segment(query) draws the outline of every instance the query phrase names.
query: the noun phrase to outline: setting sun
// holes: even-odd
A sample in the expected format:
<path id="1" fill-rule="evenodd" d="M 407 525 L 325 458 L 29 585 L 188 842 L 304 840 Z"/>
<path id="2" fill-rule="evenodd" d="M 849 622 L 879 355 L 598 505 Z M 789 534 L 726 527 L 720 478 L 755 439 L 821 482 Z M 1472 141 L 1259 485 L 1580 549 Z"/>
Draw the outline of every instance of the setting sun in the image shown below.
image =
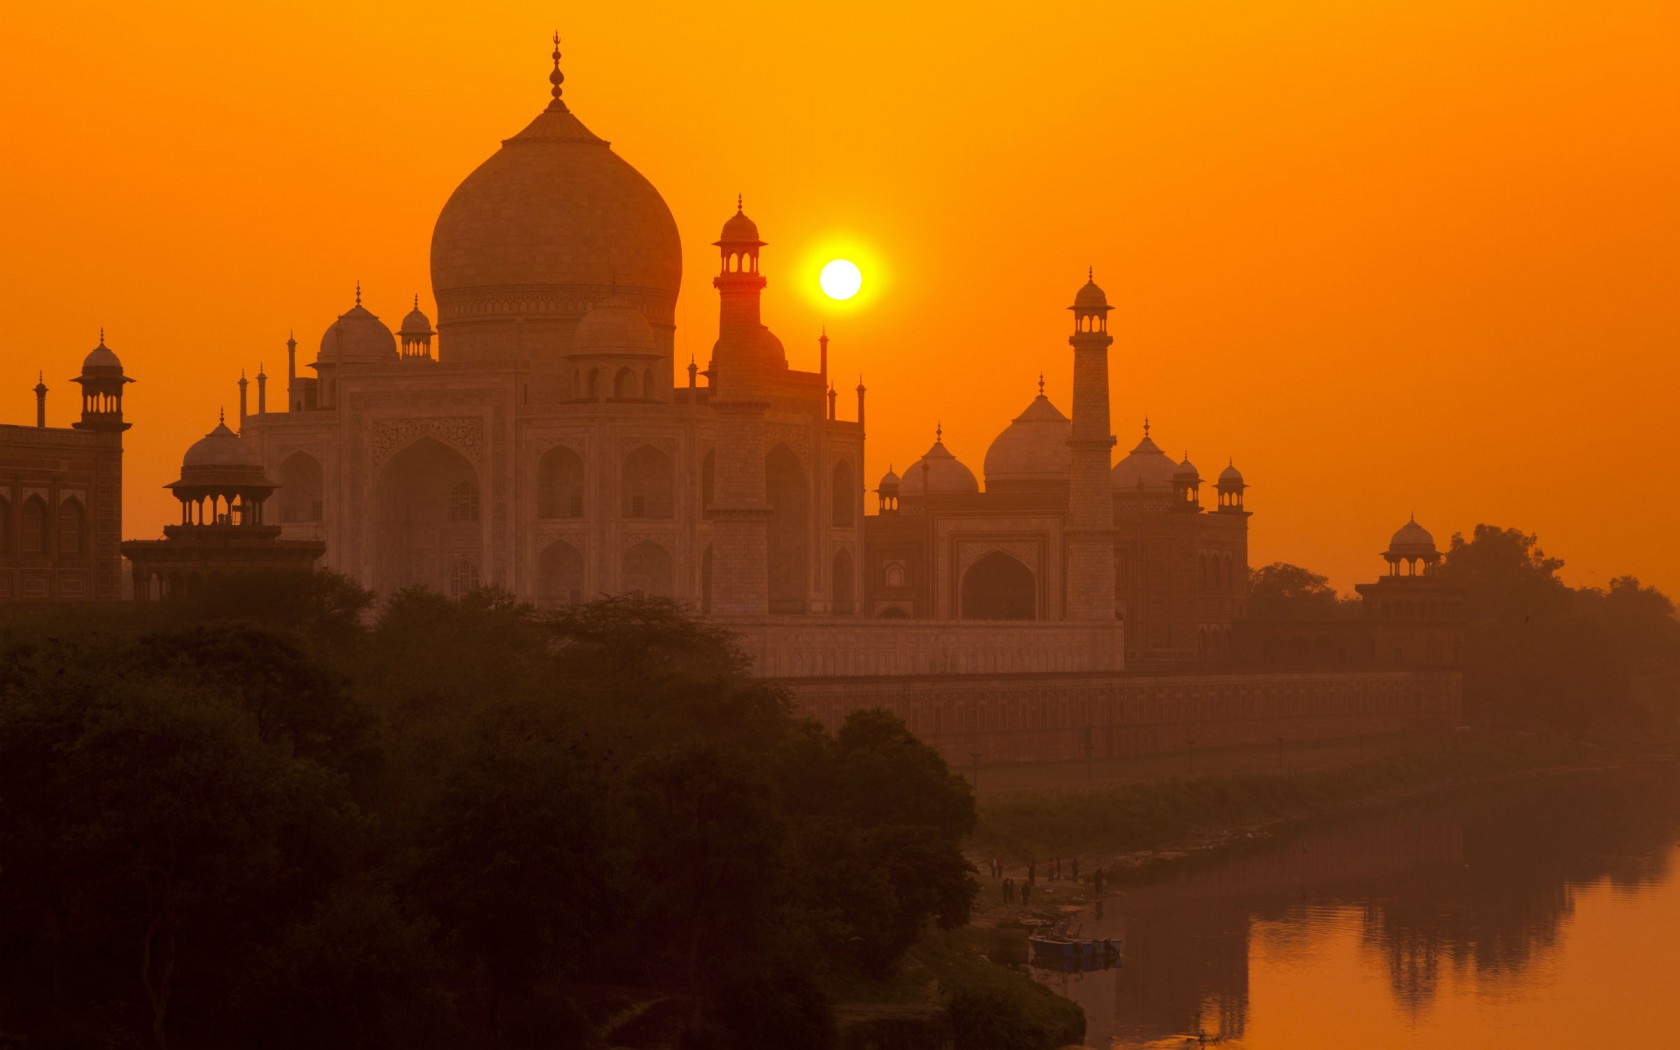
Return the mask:
<path id="1" fill-rule="evenodd" d="M 839 300 L 850 299 L 857 294 L 861 286 L 861 273 L 858 267 L 850 261 L 841 259 L 829 262 L 822 269 L 819 281 L 822 291 L 832 299 Z"/>

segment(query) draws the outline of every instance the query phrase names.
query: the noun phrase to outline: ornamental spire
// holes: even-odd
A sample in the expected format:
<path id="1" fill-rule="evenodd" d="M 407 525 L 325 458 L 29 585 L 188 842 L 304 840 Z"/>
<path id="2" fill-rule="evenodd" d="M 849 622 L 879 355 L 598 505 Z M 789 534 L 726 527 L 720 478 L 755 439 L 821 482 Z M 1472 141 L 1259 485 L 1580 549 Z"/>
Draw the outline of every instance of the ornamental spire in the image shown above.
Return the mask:
<path id="1" fill-rule="evenodd" d="M 548 78 L 551 84 L 552 107 L 558 106 L 563 108 L 564 104 L 561 100 L 563 91 L 561 86 L 565 78 L 560 69 L 561 52 L 559 48 L 560 39 L 557 29 L 553 36 L 554 49 L 551 56 L 553 61 L 553 69 Z"/>

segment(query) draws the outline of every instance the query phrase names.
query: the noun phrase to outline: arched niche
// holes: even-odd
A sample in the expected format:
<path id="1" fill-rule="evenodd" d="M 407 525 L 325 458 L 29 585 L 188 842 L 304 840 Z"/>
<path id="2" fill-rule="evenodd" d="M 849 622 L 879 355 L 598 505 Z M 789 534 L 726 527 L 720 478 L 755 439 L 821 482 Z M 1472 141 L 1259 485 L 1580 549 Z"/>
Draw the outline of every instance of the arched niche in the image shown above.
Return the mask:
<path id="1" fill-rule="evenodd" d="M 584 516 L 586 487 L 584 465 L 580 456 L 572 448 L 562 445 L 548 450 L 539 461 L 537 487 L 538 517 L 546 519 L 580 518 Z"/>
<path id="2" fill-rule="evenodd" d="M 1019 560 L 1001 551 L 993 551 L 978 560 L 964 573 L 961 584 L 961 618 L 967 620 L 1037 620 L 1037 584 L 1033 573 Z"/>
<path id="3" fill-rule="evenodd" d="M 809 498 L 805 472 L 798 458 L 783 444 L 777 444 L 766 458 L 766 493 L 771 512 L 768 524 L 767 549 L 770 612 L 789 614 L 807 612 L 809 591 L 808 516 Z"/>
<path id="4" fill-rule="evenodd" d="M 483 558 L 483 536 L 479 516 L 478 480 L 474 467 L 462 454 L 431 437 L 422 437 L 392 457 L 380 471 L 375 494 L 374 533 L 372 540 L 375 588 L 384 594 L 407 586 L 423 586 L 447 595 L 477 586 Z"/>
<path id="5" fill-rule="evenodd" d="M 324 516 L 324 478 L 320 462 L 306 452 L 298 451 L 287 457 L 279 468 L 279 503 L 280 521 L 285 523 L 320 522 Z"/>
<path id="6" fill-rule="evenodd" d="M 856 495 L 855 475 L 849 462 L 844 460 L 836 464 L 832 476 L 832 525 L 836 527 L 849 527 L 854 524 Z"/>
<path id="7" fill-rule="evenodd" d="M 673 585 L 672 562 L 669 552 L 656 542 L 650 540 L 638 543 L 626 550 L 623 559 L 621 590 L 628 592 L 637 592 L 656 597 L 674 597 Z"/>
<path id="8" fill-rule="evenodd" d="M 86 525 L 86 512 L 80 500 L 72 497 L 63 501 L 59 507 L 57 525 L 57 555 L 61 557 L 78 557 L 85 553 L 87 532 Z"/>
<path id="9" fill-rule="evenodd" d="M 644 445 L 631 452 L 624 460 L 622 471 L 622 516 L 628 518 L 670 519 L 673 515 L 673 471 L 670 457 L 659 449 Z"/>
<path id="10" fill-rule="evenodd" d="M 578 603 L 583 600 L 585 584 L 585 566 L 582 554 L 575 546 L 565 541 L 555 541 L 543 549 L 538 559 L 536 596 L 541 604 L 552 606 Z"/>

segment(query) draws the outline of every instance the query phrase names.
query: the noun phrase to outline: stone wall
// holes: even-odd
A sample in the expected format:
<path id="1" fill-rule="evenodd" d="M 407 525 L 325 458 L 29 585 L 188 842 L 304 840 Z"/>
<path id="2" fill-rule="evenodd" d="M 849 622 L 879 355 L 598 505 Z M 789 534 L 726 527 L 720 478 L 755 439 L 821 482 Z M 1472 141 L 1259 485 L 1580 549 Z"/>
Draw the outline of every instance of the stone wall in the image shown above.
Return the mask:
<path id="1" fill-rule="evenodd" d="M 1373 671 L 1139 675 L 1125 673 L 945 675 L 933 674 L 850 678 L 784 678 L 798 709 L 833 729 L 857 708 L 882 707 L 894 712 L 959 768 L 974 762 L 996 763 L 1085 760 L 1222 747 L 1266 745 L 1455 726 L 1462 720 L 1461 677 L 1456 670 Z"/>
<path id="2" fill-rule="evenodd" d="M 754 619 L 713 617 L 711 622 L 736 632 L 760 676 L 790 680 L 838 678 L 896 682 L 914 676 L 1049 675 L 1120 671 L 1123 667 L 1123 629 L 1120 623 L 1016 621 L 949 622 L 850 618 L 808 619 Z M 893 684 L 877 684 L 869 689 L 892 691 Z"/>

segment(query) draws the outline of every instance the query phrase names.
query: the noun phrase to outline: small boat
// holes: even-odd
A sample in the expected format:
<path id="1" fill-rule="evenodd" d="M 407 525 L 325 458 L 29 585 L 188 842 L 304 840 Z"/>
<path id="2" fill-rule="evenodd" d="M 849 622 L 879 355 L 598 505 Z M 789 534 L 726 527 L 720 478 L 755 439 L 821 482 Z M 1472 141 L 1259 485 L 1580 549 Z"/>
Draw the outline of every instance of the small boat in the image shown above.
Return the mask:
<path id="1" fill-rule="evenodd" d="M 1049 933 L 1035 933 L 1028 938 L 1030 952 L 1033 960 L 1049 963 L 1081 962 L 1087 960 L 1112 960 L 1121 954 L 1123 943 L 1119 938 L 1085 938 Z"/>

